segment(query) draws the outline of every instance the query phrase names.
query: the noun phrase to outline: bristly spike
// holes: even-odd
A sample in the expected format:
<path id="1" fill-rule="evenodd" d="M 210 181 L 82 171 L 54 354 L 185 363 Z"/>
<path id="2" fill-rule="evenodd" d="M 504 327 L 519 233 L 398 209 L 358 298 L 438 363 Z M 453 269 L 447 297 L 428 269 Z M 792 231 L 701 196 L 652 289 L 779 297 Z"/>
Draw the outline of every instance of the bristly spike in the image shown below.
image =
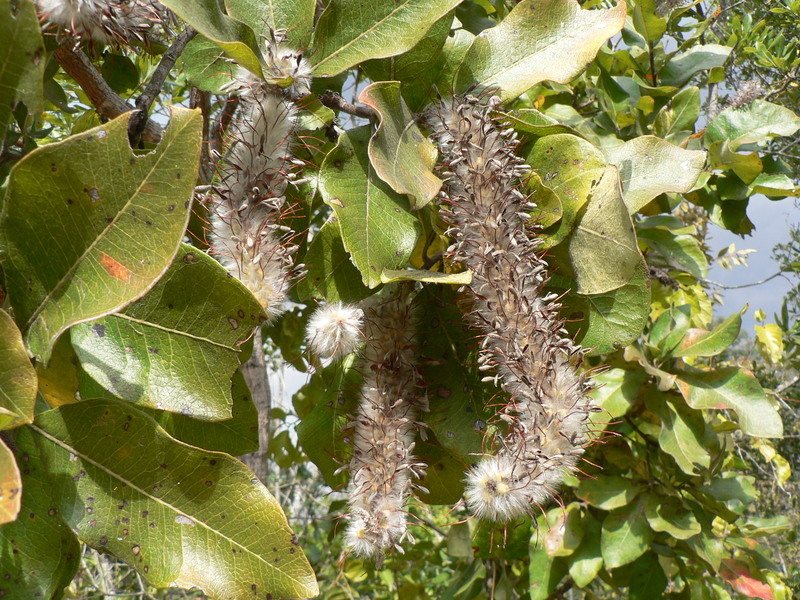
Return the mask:
<path id="1" fill-rule="evenodd" d="M 572 470 L 590 439 L 587 430 L 588 416 L 593 407 L 587 393 L 589 387 L 578 368 L 583 353 L 564 333 L 553 295 L 544 295 L 547 265 L 541 257 L 541 240 L 532 237 L 526 226 L 532 203 L 519 192 L 520 177 L 530 170 L 515 156 L 516 136 L 496 124 L 489 115 L 501 100 L 494 97 L 482 100 L 468 96 L 449 99 L 428 111 L 426 118 L 452 175 L 443 186 L 449 210 L 442 213 L 454 242 L 449 250 L 451 257 L 465 264 L 473 273 L 472 283 L 466 287 L 472 306 L 468 314 L 474 326 L 484 334 L 480 348 L 479 371 L 494 370 L 495 375 L 483 377 L 481 381 L 498 383 L 511 398 L 499 418 L 509 423 L 508 432 L 500 441 L 497 456 L 485 456 L 466 478 L 466 503 L 477 517 L 495 521 L 509 521 L 532 513 L 553 495 L 566 472 Z"/>

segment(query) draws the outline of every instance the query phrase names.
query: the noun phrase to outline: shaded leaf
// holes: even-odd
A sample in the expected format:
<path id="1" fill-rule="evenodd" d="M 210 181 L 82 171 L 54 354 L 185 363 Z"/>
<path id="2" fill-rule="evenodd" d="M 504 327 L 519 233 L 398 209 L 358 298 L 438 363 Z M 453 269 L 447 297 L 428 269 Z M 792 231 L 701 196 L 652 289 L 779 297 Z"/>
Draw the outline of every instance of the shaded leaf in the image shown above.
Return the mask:
<path id="1" fill-rule="evenodd" d="M 216 0 L 163 0 L 162 4 L 173 11 L 184 21 L 190 25 L 206 38 L 217 44 L 227 55 L 249 71 L 259 76 L 263 75 L 260 62 L 261 50 L 256 36 L 251 28 L 240 21 L 230 17 L 222 12 L 220 3 Z"/>
<path id="2" fill-rule="evenodd" d="M 584 518 L 585 530 L 581 544 L 572 555 L 569 566 L 569 573 L 578 587 L 586 587 L 598 574 L 603 565 L 603 560 L 601 550 L 601 524 L 589 514 Z"/>
<path id="3" fill-rule="evenodd" d="M 28 357 L 20 332 L 10 315 L 0 308 L 0 430 L 13 428 L 26 423 L 30 423 L 33 419 L 37 390 L 37 379 L 36 372 Z"/>
<path id="4" fill-rule="evenodd" d="M 84 371 L 115 396 L 152 408 L 176 412 L 199 419 L 217 420 L 231 418 L 231 378 L 239 365 L 240 346 L 251 336 L 254 328 L 267 320 L 262 307 L 249 291 L 210 256 L 185 243 L 179 250 L 171 267 L 149 293 L 120 312 L 104 318 L 75 326 L 70 331 L 72 342 Z"/>
<path id="5" fill-rule="evenodd" d="M 657 598 L 663 598 L 663 593 L 668 584 L 668 580 L 655 552 L 648 552 L 636 560 L 630 567 L 628 586 L 629 590 L 628 599 L 633 600 L 651 600 Z"/>
<path id="6" fill-rule="evenodd" d="M 705 425 L 702 415 L 689 409 L 681 402 L 673 402 L 668 394 L 650 393 L 646 399 L 647 408 L 661 418 L 661 429 L 659 435 L 659 445 L 663 451 L 673 457 L 681 470 L 685 473 L 691 475 L 696 475 L 710 466 L 711 458 L 704 445 Z"/>
<path id="7" fill-rule="evenodd" d="M 408 202 L 379 179 L 368 159 L 367 147 L 372 127 L 365 126 L 349 130 L 340 135 L 338 144 L 326 157 L 320 169 L 320 190 L 326 203 L 332 206 L 340 225 L 343 244 L 361 273 L 363 283 L 372 289 L 381 283 L 380 275 L 383 269 L 396 269 L 405 265 L 415 246 L 420 227 L 416 218 L 408 212 Z"/>
<path id="8" fill-rule="evenodd" d="M 136 89 L 140 82 L 139 71 L 135 63 L 128 57 L 121 54 L 115 54 L 107 52 L 103 54 L 103 63 L 101 69 L 101 74 L 112 89 L 120 94 L 124 94 Z M 68 102 L 64 102 L 67 106 L 65 108 L 69 109 Z"/>
<path id="9" fill-rule="evenodd" d="M 535 109 L 520 109 L 509 112 L 501 112 L 500 116 L 505 123 L 520 132 L 529 134 L 535 137 L 541 137 L 558 134 L 570 134 L 580 138 L 584 137 L 578 131 L 568 125 L 563 124 L 556 120 Z"/>
<path id="10" fill-rule="evenodd" d="M 39 455 L 53 490 L 55 510 L 83 542 L 129 563 L 154 586 L 197 586 L 213 597 L 254 597 L 254 592 L 267 592 L 290 598 L 305 598 L 317 594 L 316 580 L 275 499 L 245 466 L 226 454 L 208 452 L 180 443 L 166 434 L 151 418 L 125 404 L 107 400 L 90 400 L 43 412 L 18 440 L 21 451 Z"/>
<path id="11" fill-rule="evenodd" d="M 174 107 L 171 122 L 155 150 L 139 157 L 130 150 L 127 131 L 129 112 L 100 127 L 36 149 L 18 162 L 11 173 L 0 230 L 4 242 L 2 259 L 11 303 L 22 327 L 29 352 L 46 364 L 57 337 L 72 325 L 117 311 L 149 290 L 168 267 L 180 244 L 188 219 L 202 141 L 200 112 Z"/>
<path id="12" fill-rule="evenodd" d="M 762 144 L 766 143 L 771 137 L 793 135 L 800 127 L 800 117 L 788 108 L 758 99 L 746 106 L 738 108 L 729 108 L 724 110 L 709 123 L 705 133 L 704 140 L 707 147 L 713 142 L 727 140 L 733 152 L 743 145 L 755 143 Z"/>
<path id="13" fill-rule="evenodd" d="M 307 265 L 307 275 L 296 285 L 301 301 L 314 297 L 320 297 L 329 302 L 355 302 L 368 296 L 372 293 L 362 282 L 361 274 L 353 264 L 343 244 L 339 223 L 337 218 L 326 222 L 312 240 L 304 259 Z"/>
<path id="14" fill-rule="evenodd" d="M 714 44 L 695 45 L 685 52 L 670 59 L 658 75 L 660 86 L 681 86 L 690 80 L 692 76 L 701 71 L 723 66 L 731 53 L 732 47 Z"/>
<path id="15" fill-rule="evenodd" d="M 358 101 L 375 109 L 379 116 L 379 124 L 369 143 L 368 150 L 370 161 L 378 176 L 396 192 L 410 196 L 412 209 L 417 210 L 431 201 L 437 194 L 443 182 L 433 174 L 432 169 L 436 162 L 437 154 L 436 148 L 420 131 L 415 119 L 400 95 L 400 84 L 396 82 L 378 82 L 368 86 L 360 93 Z"/>
<path id="16" fill-rule="evenodd" d="M 677 372 L 678 380 L 678 387 L 689 405 L 694 408 L 732 409 L 736 411 L 741 429 L 746 434 L 761 437 L 782 437 L 783 427 L 779 414 L 767 398 L 763 390 L 753 375 L 742 370 L 732 368 L 718 368 L 713 371 L 687 370 Z"/>
<path id="17" fill-rule="evenodd" d="M 13 454 L 3 439 L 0 439 L 0 526 L 15 521 L 20 511 L 20 506 L 22 495 L 22 483 L 19 469 Z M 2 570 L 2 558 L 0 558 L 0 570 Z"/>
<path id="18" fill-rule="evenodd" d="M 674 538 L 684 540 L 701 533 L 701 526 L 692 512 L 678 499 L 674 497 L 665 498 L 650 494 L 645 507 L 645 514 L 650 527 L 657 532 L 665 532 Z"/>
<path id="19" fill-rule="evenodd" d="M 644 501 L 641 499 L 635 503 L 608 514 L 603 522 L 601 536 L 602 551 L 605 567 L 611 569 L 626 565 L 634 561 L 647 551 L 654 537 L 654 533 L 650 528 L 644 516 Z"/>
<path id="20" fill-rule="evenodd" d="M 621 287 L 630 281 L 643 261 L 638 249 L 632 223 L 621 192 L 617 168 L 609 165 L 595 188 L 579 220 L 569 244 L 569 254 L 571 263 L 576 275 L 578 294 L 601 294 Z"/>
<path id="21" fill-rule="evenodd" d="M 79 361 L 71 344 L 70 335 L 64 335 L 59 338 L 53 349 L 50 360 L 46 367 L 41 363 L 37 364 L 36 369 L 40 394 L 52 409 L 62 405 L 76 402 L 80 399 L 79 388 Z"/>
<path id="22" fill-rule="evenodd" d="M 417 444 L 414 451 L 415 457 L 427 465 L 426 472 L 418 484 L 429 492 L 419 489 L 415 490 L 415 495 L 424 503 L 434 505 L 453 505 L 461 499 L 464 491 L 464 474 L 466 467 L 464 460 L 445 449 L 435 435 L 428 434 L 428 440 L 423 444 Z"/>
<path id="23" fill-rule="evenodd" d="M 258 35 L 269 35 L 269 31 L 286 30 L 288 39 L 288 44 L 292 49 L 303 50 L 308 44 L 312 34 L 316 4 L 315 0 L 224 0 L 225 6 L 229 15 L 248 25 Z"/>
<path id="24" fill-rule="evenodd" d="M 594 57 L 602 45 L 623 27 L 626 11 L 625 4 L 620 2 L 615 7 L 603 10 L 582 10 L 576 0 L 523 0 L 499 24 L 476 37 L 458 74 L 458 85 L 462 91 L 475 84 L 480 88 L 496 89 L 503 100 L 516 98 L 537 83 L 548 80 L 566 84 L 579 74 Z"/>
<path id="25" fill-rule="evenodd" d="M 619 145 L 604 150 L 608 162 L 618 166 L 625 202 L 631 214 L 635 213 L 660 194 L 669 192 L 684 193 L 692 189 L 704 167 L 706 158 L 705 152 L 683 149 L 655 136 L 641 136 Z"/>
<path id="26" fill-rule="evenodd" d="M 572 502 L 565 508 L 561 507 L 549 510 L 546 514 L 546 525 L 544 529 L 539 531 L 539 545 L 551 556 L 571 556 L 581 543 L 584 537 L 584 519 L 579 502 Z"/>
<path id="27" fill-rule="evenodd" d="M 42 107 L 43 85 L 42 81 L 45 67 L 45 50 L 35 6 L 32 2 L 14 3 L 14 11 L 10 0 L 0 0 L 0 74 L 0 130 L 5 136 L 5 130 L 10 120 L 13 108 L 18 101 L 24 102 L 30 112 L 38 112 Z"/>
<path id="28" fill-rule="evenodd" d="M 653 218 L 638 222 L 637 235 L 639 240 L 644 242 L 663 257 L 670 264 L 681 267 L 697 278 L 707 277 L 708 272 L 708 261 L 692 228 L 681 227 L 675 230 L 669 226 L 659 226 L 652 222 L 660 217 Z"/>
<path id="29" fill-rule="evenodd" d="M 70 583 L 77 572 L 81 557 L 81 548 L 73 532 L 63 523 L 57 500 L 53 496 L 52 480 L 45 474 L 39 450 L 35 448 L 17 449 L 15 455 L 22 472 L 22 494 L 20 516 L 16 521 L 0 526 L 0 573 L 4 574 L 0 582 L 0 592 L 5 600 L 29 600 L 33 599 L 56 600 L 62 598 L 64 588 Z"/>
<path id="30" fill-rule="evenodd" d="M 316 76 L 330 77 L 366 60 L 398 55 L 410 49 L 420 41 L 433 24 L 457 5 L 459 0 L 377 0 L 367 3 L 356 3 L 345 0 L 331 0 L 326 5 L 316 25 L 310 58 Z"/>

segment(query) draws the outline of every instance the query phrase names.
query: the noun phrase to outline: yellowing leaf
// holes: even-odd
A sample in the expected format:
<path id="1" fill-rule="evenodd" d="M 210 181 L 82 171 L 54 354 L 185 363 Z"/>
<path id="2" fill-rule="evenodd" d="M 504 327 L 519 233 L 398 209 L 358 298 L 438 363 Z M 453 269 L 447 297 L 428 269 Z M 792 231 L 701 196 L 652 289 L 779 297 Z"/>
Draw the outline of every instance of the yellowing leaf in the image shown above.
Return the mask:
<path id="1" fill-rule="evenodd" d="M 771 364 L 776 364 L 780 361 L 783 354 L 783 332 L 777 324 L 771 323 L 764 325 L 755 325 L 757 347 L 761 356 Z"/>

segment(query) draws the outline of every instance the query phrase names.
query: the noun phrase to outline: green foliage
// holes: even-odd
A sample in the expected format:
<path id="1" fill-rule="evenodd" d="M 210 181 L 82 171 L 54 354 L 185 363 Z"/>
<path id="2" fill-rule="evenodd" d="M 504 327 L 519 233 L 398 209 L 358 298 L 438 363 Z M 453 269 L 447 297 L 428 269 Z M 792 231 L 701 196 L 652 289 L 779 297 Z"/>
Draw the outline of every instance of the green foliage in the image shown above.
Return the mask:
<path id="1" fill-rule="evenodd" d="M 4 196 L 0 223 L 0 510 L 0 596 L 60 598 L 79 567 L 80 543 L 125 562 L 149 585 L 199 587 L 212 598 L 399 597 L 404 599 L 557 598 L 571 589 L 582 598 L 790 598 L 785 572 L 771 559 L 772 539 L 794 525 L 764 507 L 760 481 L 748 474 L 743 448 L 758 452 L 782 486 L 791 482 L 784 442 L 774 369 L 797 368 L 798 333 L 787 308 L 779 323 L 759 322 L 755 347 L 763 358 L 753 374 L 730 357 L 742 326 L 739 313 L 713 325 L 704 234 L 709 220 L 736 233 L 749 233 L 748 199 L 757 192 L 779 199 L 800 193 L 775 144 L 800 130 L 800 118 L 774 96 L 703 106 L 727 68 L 747 73 L 746 55 L 775 73 L 797 68 L 797 47 L 782 33 L 771 41 L 755 35 L 766 28 L 734 10 L 717 24 L 700 3 L 678 8 L 648 0 L 608 3 L 543 0 L 332 1 L 161 0 L 197 33 L 161 90 L 156 106 L 174 105 L 160 143 L 129 147 L 129 113 L 101 123 L 79 81 L 59 69 L 53 39 L 41 36 L 32 1 L 0 2 L 0 125 L 5 133 L 0 166 Z M 447 175 L 420 112 L 453 91 L 502 97 L 495 117 L 517 132 L 520 155 L 532 169 L 524 189 L 537 204 L 531 223 L 550 268 L 548 290 L 558 295 L 567 333 L 583 345 L 595 385 L 594 444 L 560 491 L 562 503 L 508 526 L 479 523 L 460 506 L 465 471 L 505 426 L 497 411 L 507 400 L 475 360 L 479 334 L 467 326 L 458 289 L 473 277 L 446 254 L 450 241 L 436 198 Z M 263 330 L 289 364 L 319 367 L 286 407 L 273 409 L 268 454 L 288 474 L 276 478 L 288 519 L 265 485 L 233 456 L 257 450 L 259 419 L 240 366 L 249 353 L 245 345 L 266 316 L 251 293 L 204 251 L 208 206 L 191 200 L 219 184 L 208 149 L 223 153 L 231 76 L 240 66 L 257 75 L 265 66 L 262 41 L 270 30 L 286 30 L 288 43 L 311 59 L 314 93 L 298 101 L 301 132 L 294 147 L 305 177 L 287 193 L 293 206 L 279 226 L 293 227 L 307 273 L 292 290 L 295 307 Z M 343 501 L 330 490 L 347 490 L 348 432 L 360 397 L 361 367 L 356 355 L 324 366 L 309 358 L 303 339 L 309 315 L 318 302 L 361 301 L 393 281 L 411 281 L 420 333 L 416 349 L 429 407 L 414 452 L 429 468 L 409 509 L 415 540 L 377 566 L 341 553 Z M 166 48 L 153 43 L 144 50 L 123 45 L 86 54 L 113 91 L 123 96 L 140 91 Z M 372 110 L 373 120 L 349 120 L 341 106 L 323 106 L 325 89 L 339 90 Z M 786 248 L 783 266 L 796 272 L 796 248 Z M 788 1 L 774 10 L 779 26 L 795 6 Z M 305 522 L 299 541 L 288 527 Z"/>

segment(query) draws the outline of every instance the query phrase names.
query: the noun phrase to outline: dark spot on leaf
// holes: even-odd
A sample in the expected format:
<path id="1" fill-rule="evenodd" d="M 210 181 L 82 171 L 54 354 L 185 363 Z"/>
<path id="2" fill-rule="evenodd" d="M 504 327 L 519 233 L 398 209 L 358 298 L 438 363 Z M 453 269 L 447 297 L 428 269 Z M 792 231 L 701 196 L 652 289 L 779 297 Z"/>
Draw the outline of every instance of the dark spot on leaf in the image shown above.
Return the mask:
<path id="1" fill-rule="evenodd" d="M 149 566 L 147 565 L 146 564 L 143 568 L 143 570 L 145 573 L 149 572 Z"/>
<path id="2" fill-rule="evenodd" d="M 95 188 L 84 188 L 83 192 L 86 192 L 89 198 L 92 203 L 96 203 L 100 198 L 99 191 Z"/>
<path id="3" fill-rule="evenodd" d="M 176 179 L 180 180 L 181 178 L 181 174 L 182 173 L 178 172 L 176 174 Z"/>
<path id="4" fill-rule="evenodd" d="M 98 545 L 101 546 L 106 546 L 108 542 L 109 541 L 107 536 L 103 535 L 98 541 Z"/>
<path id="5" fill-rule="evenodd" d="M 51 163 L 51 171 L 54 173 L 58 171 L 58 169 L 55 163 Z"/>
<path id="6" fill-rule="evenodd" d="M 165 463 L 161 463 L 160 466 L 162 469 L 166 469 L 167 468 L 167 464 Z"/>
<path id="7" fill-rule="evenodd" d="M 86 500 L 87 503 L 92 503 L 94 502 L 94 498 L 92 497 L 87 497 Z"/>
<path id="8" fill-rule="evenodd" d="M 136 160 L 135 158 L 131 158 L 130 161 L 129 161 L 131 165 L 135 165 L 136 164 Z"/>
<path id="9" fill-rule="evenodd" d="M 217 463 L 216 459 L 212 459 L 209 464 L 213 466 L 217 464 Z"/>
<path id="10" fill-rule="evenodd" d="M 90 520 L 88 523 L 90 527 L 96 527 L 97 523 L 97 521 L 93 519 L 94 520 Z"/>
<path id="11" fill-rule="evenodd" d="M 194 253 L 190 252 L 183 257 L 183 261 L 185 264 L 189 264 L 193 263 L 196 259 L 196 257 Z"/>
<path id="12" fill-rule="evenodd" d="M 167 305 L 170 310 L 174 308 L 174 305 L 171 303 L 170 303 Z"/>
<path id="13" fill-rule="evenodd" d="M 157 354 L 159 353 L 159 349 L 151 347 L 148 347 L 148 352 L 152 354 Z"/>
<path id="14" fill-rule="evenodd" d="M 29 515 L 29 517 L 31 520 L 35 519 L 35 513 L 31 512 Z"/>
<path id="15" fill-rule="evenodd" d="M 207 487 L 211 487 L 213 484 L 213 482 L 209 480 L 207 480 L 206 479 L 205 484 Z"/>
<path id="16" fill-rule="evenodd" d="M 48 511 L 48 515 L 51 516 L 51 517 L 56 515 L 57 514 L 57 510 L 54 508 L 50 508 Z"/>
<path id="17" fill-rule="evenodd" d="M 175 206 L 176 205 L 172 204 L 168 206 L 168 210 L 169 212 L 173 212 L 175 210 Z"/>
<path id="18" fill-rule="evenodd" d="M 141 514 L 142 518 L 146 518 L 148 516 L 149 512 L 148 510 L 144 510 L 140 512 L 142 513 Z"/>
<path id="19" fill-rule="evenodd" d="M 147 226 L 152 226 L 152 222 L 148 220 L 145 221 L 145 222 Z"/>
<path id="20" fill-rule="evenodd" d="M 232 317 L 228 317 L 228 321 L 231 326 L 234 330 L 238 329 L 239 325 L 239 321 L 236 319 Z"/>
<path id="21" fill-rule="evenodd" d="M 67 198 L 66 201 L 68 205 L 72 205 L 74 202 L 74 200 L 70 198 Z"/>
<path id="22" fill-rule="evenodd" d="M 245 316 L 245 312 L 241 309 L 237 311 L 237 316 L 238 314 L 239 318 L 244 318 Z"/>
<path id="23" fill-rule="evenodd" d="M 449 388 L 443 385 L 439 385 L 436 390 L 436 394 L 437 396 L 443 398 L 449 398 L 452 392 Z"/>

